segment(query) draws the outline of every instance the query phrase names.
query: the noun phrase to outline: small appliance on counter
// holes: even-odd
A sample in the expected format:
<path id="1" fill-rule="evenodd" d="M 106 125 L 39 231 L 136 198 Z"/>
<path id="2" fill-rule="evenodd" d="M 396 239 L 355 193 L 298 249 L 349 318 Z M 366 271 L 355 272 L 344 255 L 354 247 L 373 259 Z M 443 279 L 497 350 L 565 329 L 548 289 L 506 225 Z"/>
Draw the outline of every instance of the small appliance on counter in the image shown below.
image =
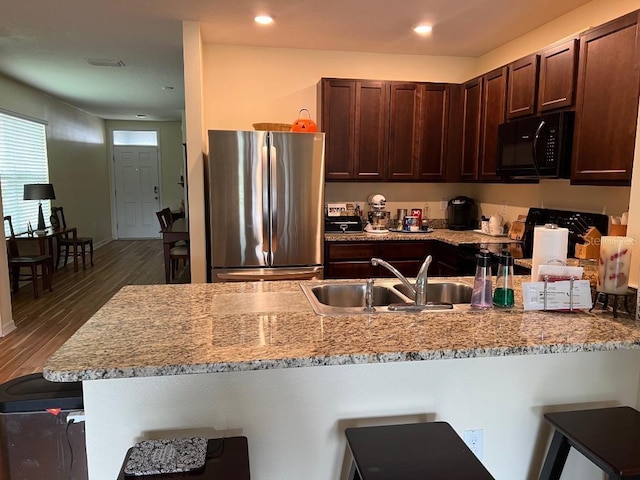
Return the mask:
<path id="1" fill-rule="evenodd" d="M 463 196 L 459 196 L 449 200 L 448 205 L 448 226 L 449 230 L 469 230 L 473 229 L 476 222 L 477 208 L 473 199 Z"/>
<path id="2" fill-rule="evenodd" d="M 368 197 L 368 203 L 371 209 L 368 213 L 368 223 L 365 229 L 366 232 L 373 233 L 388 233 L 389 231 L 390 212 L 385 210 L 386 198 L 381 194 L 373 194 Z"/>
<path id="3" fill-rule="evenodd" d="M 325 233 L 359 233 L 363 232 L 363 219 L 359 216 L 327 216 L 325 219 Z"/>

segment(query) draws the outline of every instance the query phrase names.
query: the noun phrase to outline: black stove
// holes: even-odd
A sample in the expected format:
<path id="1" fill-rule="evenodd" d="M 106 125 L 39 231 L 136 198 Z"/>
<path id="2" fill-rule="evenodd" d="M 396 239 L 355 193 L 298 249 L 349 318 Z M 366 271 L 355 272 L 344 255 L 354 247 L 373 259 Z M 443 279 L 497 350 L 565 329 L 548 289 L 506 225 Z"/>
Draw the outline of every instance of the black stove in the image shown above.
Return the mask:
<path id="1" fill-rule="evenodd" d="M 515 259 L 532 257 L 534 227 L 550 223 L 554 223 L 569 230 L 569 236 L 567 257 L 573 257 L 575 252 L 575 244 L 583 241 L 581 237 L 590 227 L 595 226 L 602 235 L 606 235 L 608 230 L 608 219 L 607 215 L 581 212 L 538 208 L 530 208 L 525 223 L 526 227 L 523 242 L 499 243 L 479 243 L 458 245 L 458 275 L 475 275 L 476 257 L 480 250 L 486 250 L 491 253 L 492 261 L 492 273 L 496 274 L 498 257 L 504 250 L 508 250 Z M 514 270 L 516 274 L 528 274 L 528 269 L 515 265 Z"/>
<path id="2" fill-rule="evenodd" d="M 544 225 L 548 223 L 556 224 L 562 228 L 567 228 L 569 232 L 567 257 L 574 257 L 576 243 L 584 243 L 581 236 L 591 227 L 596 227 L 602 235 L 607 235 L 609 219 L 607 215 L 601 214 L 539 208 L 530 208 L 527 217 L 525 234 L 523 240 L 524 258 L 531 258 L 533 247 L 533 235 L 535 226 Z"/>

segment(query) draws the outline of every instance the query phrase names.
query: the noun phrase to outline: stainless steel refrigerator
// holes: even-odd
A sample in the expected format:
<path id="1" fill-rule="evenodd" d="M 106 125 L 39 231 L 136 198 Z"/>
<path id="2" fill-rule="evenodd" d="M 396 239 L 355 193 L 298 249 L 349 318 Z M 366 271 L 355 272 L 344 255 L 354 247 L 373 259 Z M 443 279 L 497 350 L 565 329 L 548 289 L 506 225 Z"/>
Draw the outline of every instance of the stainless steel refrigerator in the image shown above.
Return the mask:
<path id="1" fill-rule="evenodd" d="M 252 131 L 209 131 L 209 153 L 207 166 L 208 230 L 208 257 L 211 282 L 323 278 L 324 188 L 324 134 Z"/>

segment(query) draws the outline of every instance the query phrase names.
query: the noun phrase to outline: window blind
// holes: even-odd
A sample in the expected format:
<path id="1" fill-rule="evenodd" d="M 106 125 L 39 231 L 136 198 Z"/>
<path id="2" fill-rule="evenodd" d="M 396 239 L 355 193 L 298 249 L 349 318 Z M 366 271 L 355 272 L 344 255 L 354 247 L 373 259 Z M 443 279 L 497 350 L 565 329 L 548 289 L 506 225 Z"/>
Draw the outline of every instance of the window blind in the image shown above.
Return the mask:
<path id="1" fill-rule="evenodd" d="M 24 184 L 37 183 L 49 183 L 48 162 L 46 140 L 46 126 L 41 123 L 0 112 L 0 179 L 2 191 L 2 200 L 4 215 L 12 216 L 12 222 L 16 234 L 26 231 L 28 222 L 30 222 L 34 230 L 37 226 L 38 210 L 38 201 L 32 200 L 23 200 Z M 42 203 L 46 224 L 51 214 L 51 202 L 45 199 Z M 8 225 L 5 225 L 5 236 L 9 235 Z"/>

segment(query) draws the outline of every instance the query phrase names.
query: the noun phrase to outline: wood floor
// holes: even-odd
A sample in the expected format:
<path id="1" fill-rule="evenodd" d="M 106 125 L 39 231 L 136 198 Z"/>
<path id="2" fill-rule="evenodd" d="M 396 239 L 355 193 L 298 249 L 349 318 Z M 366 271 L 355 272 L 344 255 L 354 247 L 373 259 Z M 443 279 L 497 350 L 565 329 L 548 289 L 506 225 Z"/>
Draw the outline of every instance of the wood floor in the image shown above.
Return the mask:
<path id="1" fill-rule="evenodd" d="M 129 284 L 163 284 L 164 280 L 162 241 L 158 240 L 121 240 L 113 241 L 95 250 L 93 265 L 74 274 L 72 263 L 54 272 L 53 292 L 42 292 L 42 283 L 39 284 L 40 298 L 34 299 L 31 283 L 23 286 L 12 298 L 13 316 L 17 329 L 0 339 L 0 383 L 24 375 L 41 371 L 46 359 L 54 352 L 106 302 L 123 286 Z"/>

